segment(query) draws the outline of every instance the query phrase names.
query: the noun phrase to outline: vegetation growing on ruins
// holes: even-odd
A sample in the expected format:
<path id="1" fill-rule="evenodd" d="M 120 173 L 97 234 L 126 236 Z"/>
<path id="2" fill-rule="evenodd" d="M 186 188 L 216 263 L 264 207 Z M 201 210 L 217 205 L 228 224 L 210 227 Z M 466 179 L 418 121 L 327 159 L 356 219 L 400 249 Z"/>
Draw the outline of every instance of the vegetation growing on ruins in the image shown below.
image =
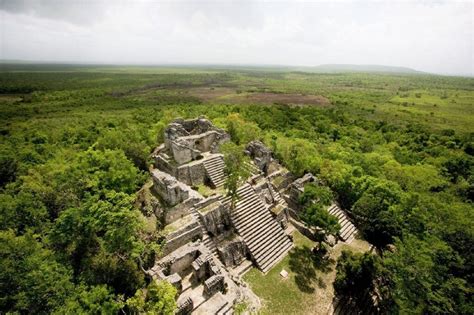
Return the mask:
<path id="1" fill-rule="evenodd" d="M 474 79 L 423 75 L 346 74 L 318 74 L 298 72 L 186 69 L 167 71 L 157 69 L 74 67 L 20 66 L 9 65 L 0 75 L 0 210 L 0 312 L 65 313 L 129 311 L 144 300 L 140 294 L 149 285 L 141 270 L 156 256 L 160 230 L 145 230 L 143 215 L 134 207 L 135 193 L 145 181 L 151 150 L 161 141 L 164 128 L 173 118 L 206 116 L 219 126 L 227 128 L 237 146 L 257 138 L 263 140 L 287 168 L 297 175 L 310 171 L 323 181 L 343 208 L 349 210 L 364 237 L 378 248 L 378 258 L 345 254 L 339 263 L 336 287 L 339 292 L 352 292 L 346 276 L 374 263 L 371 277 L 386 284 L 390 292 L 382 295 L 392 311 L 403 313 L 472 314 L 473 266 L 473 149 Z M 153 309 L 169 295 L 158 290 L 156 296 L 145 299 L 145 309 Z M 295 286 L 289 295 L 306 294 L 304 288 Z M 371 289 L 371 284 L 356 282 L 356 287 Z"/>
<path id="2" fill-rule="evenodd" d="M 337 235 L 339 232 L 341 227 L 336 217 L 328 213 L 327 209 L 333 200 L 333 195 L 331 191 L 328 187 L 316 185 L 316 184 L 311 183 L 306 185 L 305 184 L 304 192 L 300 197 L 300 202 L 304 208 L 301 217 L 302 220 L 309 226 L 316 229 L 315 235 L 315 239 L 319 241 L 320 245 L 330 235 Z"/>
<path id="3" fill-rule="evenodd" d="M 224 186 L 227 192 L 227 194 L 231 199 L 231 208 L 234 209 L 235 205 L 239 198 L 237 190 L 245 179 L 247 179 L 250 174 L 250 172 L 245 168 L 245 164 L 249 162 L 248 157 L 244 155 L 242 147 L 237 145 L 232 142 L 229 142 L 221 146 L 221 152 L 223 152 L 225 165 L 224 171 L 227 176 Z"/>

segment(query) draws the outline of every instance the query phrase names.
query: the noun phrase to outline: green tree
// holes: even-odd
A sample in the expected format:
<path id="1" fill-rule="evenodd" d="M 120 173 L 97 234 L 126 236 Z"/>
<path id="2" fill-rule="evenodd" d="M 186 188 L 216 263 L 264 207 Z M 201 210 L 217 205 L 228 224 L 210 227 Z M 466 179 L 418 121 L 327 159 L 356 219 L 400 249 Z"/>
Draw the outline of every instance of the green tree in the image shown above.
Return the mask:
<path id="1" fill-rule="evenodd" d="M 395 243 L 396 251 L 385 255 L 384 261 L 395 285 L 394 298 L 402 313 L 407 314 L 472 314 L 474 307 L 474 303 L 469 297 L 470 286 L 465 279 L 456 277 L 457 272 L 455 271 L 462 261 L 460 257 L 445 243 L 435 237 L 431 236 L 421 240 L 413 236 L 406 236 L 403 240 Z"/>
<path id="2" fill-rule="evenodd" d="M 335 235 L 339 233 L 341 227 L 336 217 L 328 212 L 327 208 L 331 203 L 333 199 L 333 195 L 331 191 L 328 187 L 317 185 L 319 184 L 309 183 L 304 186 L 304 191 L 299 200 L 303 207 L 303 211 L 301 212 L 300 217 L 303 221 L 311 227 L 316 228 L 315 238 L 319 241 L 319 247 L 321 247 L 321 243 L 325 240 L 328 235 Z"/>
<path id="3" fill-rule="evenodd" d="M 315 237 L 319 242 L 319 246 L 321 247 L 321 243 L 325 240 L 328 235 L 335 235 L 339 233 L 341 227 L 336 217 L 328 212 L 322 205 L 318 204 L 312 204 L 304 209 L 300 216 L 303 221 L 311 227 L 316 228 Z"/>
<path id="4" fill-rule="evenodd" d="M 47 209 L 44 204 L 30 193 L 21 191 L 14 196 L 7 194 L 0 194 L 0 208 L 2 209 L 2 213 L 0 216 L 0 229 L 6 230 L 7 229 L 14 229 L 17 234 L 21 234 L 28 230 L 30 230 L 36 233 L 41 233 L 46 231 L 49 225 L 49 217 Z"/>
<path id="5" fill-rule="evenodd" d="M 106 200 L 101 200 L 96 197 L 90 199 L 78 208 L 71 208 L 63 211 L 52 228 L 49 238 L 53 246 L 59 251 L 63 253 L 73 266 L 76 274 L 79 275 L 89 283 L 94 284 L 108 284 L 118 292 L 132 294 L 143 282 L 143 277 L 137 265 L 137 260 L 144 247 L 138 236 L 143 226 L 137 210 L 133 208 L 134 198 L 123 193 L 110 192 L 105 195 Z"/>
<path id="6" fill-rule="evenodd" d="M 12 148 L 2 147 L 0 149 L 0 188 L 3 188 L 7 183 L 12 182 L 16 179 L 18 168 L 18 159 L 12 151 Z"/>
<path id="7" fill-rule="evenodd" d="M 104 285 L 100 285 L 98 286 L 93 286 L 88 288 L 84 286 L 79 286 L 75 289 L 76 293 L 67 298 L 64 304 L 54 310 L 52 313 L 56 315 L 61 315 L 66 314 L 70 315 L 81 314 L 100 314 L 104 315 L 111 314 L 117 314 L 123 306 L 123 302 L 118 300 L 116 296 Z"/>
<path id="8" fill-rule="evenodd" d="M 314 203 L 318 203 L 324 206 L 329 206 L 332 202 L 334 198 L 332 191 L 328 187 L 312 183 L 304 185 L 304 192 L 300 197 L 299 202 L 304 206 L 308 206 Z"/>
<path id="9" fill-rule="evenodd" d="M 53 252 L 45 248 L 34 238 L 32 234 L 26 234 L 22 236 L 15 236 L 12 231 L 0 231 L 0 312 L 5 313 L 12 312 L 36 314 L 46 314 L 62 305 L 69 295 L 74 290 L 74 286 L 71 281 L 72 272 L 64 266 L 56 261 Z"/>
<path id="10" fill-rule="evenodd" d="M 349 251 L 343 251 L 337 262 L 336 270 L 337 270 L 336 278 L 333 285 L 337 295 L 349 298 L 349 300 L 362 310 L 371 296 L 377 296 L 378 300 L 378 307 L 380 312 L 384 314 L 396 313 L 397 306 L 394 303 L 392 295 L 393 285 L 387 271 L 383 266 L 382 261 L 379 256 L 374 255 L 370 253 L 353 253 Z"/>
<path id="11" fill-rule="evenodd" d="M 177 292 L 176 288 L 169 283 L 165 281 L 156 282 L 154 279 L 148 286 L 146 289 L 141 289 L 136 291 L 135 295 L 127 300 L 126 304 L 131 314 L 150 314 L 169 315 L 174 314 L 177 306 L 176 303 L 176 298 Z"/>
<path id="12" fill-rule="evenodd" d="M 354 205 L 352 211 L 357 223 L 367 240 L 379 248 L 381 248 L 393 242 L 393 238 L 401 234 L 401 229 L 399 219 L 392 207 L 400 202 L 401 192 L 399 188 L 395 183 L 388 181 L 378 181 L 375 185 L 368 187 Z"/>
<path id="13" fill-rule="evenodd" d="M 239 145 L 245 145 L 251 141 L 259 138 L 261 133 L 260 129 L 256 123 L 252 122 L 245 121 L 239 114 L 234 113 L 227 116 L 227 130 L 231 137 L 232 141 Z"/>
<path id="14" fill-rule="evenodd" d="M 225 165 L 224 172 L 226 174 L 226 178 L 224 186 L 227 191 L 227 195 L 231 197 L 231 208 L 234 209 L 237 201 L 239 197 L 237 191 L 242 182 L 246 180 L 250 174 L 248 167 L 244 164 L 249 163 L 249 158 L 243 153 L 243 148 L 237 145 L 232 142 L 229 142 L 221 146 L 221 152 L 223 152 Z"/>

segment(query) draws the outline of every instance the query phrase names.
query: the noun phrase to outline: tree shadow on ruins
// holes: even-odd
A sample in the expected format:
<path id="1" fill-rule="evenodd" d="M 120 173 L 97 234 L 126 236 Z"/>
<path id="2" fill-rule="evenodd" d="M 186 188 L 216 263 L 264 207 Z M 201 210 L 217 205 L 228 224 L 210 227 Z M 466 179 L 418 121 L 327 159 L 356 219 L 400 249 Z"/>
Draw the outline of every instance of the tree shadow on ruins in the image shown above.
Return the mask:
<path id="1" fill-rule="evenodd" d="M 322 278 L 317 275 L 317 270 L 326 273 L 332 270 L 331 266 L 335 263 L 334 259 L 325 257 L 323 253 L 314 253 L 311 248 L 307 246 L 302 247 L 297 247 L 291 250 L 289 254 L 289 269 L 295 273 L 295 281 L 300 291 L 307 293 L 313 293 L 315 289 L 314 285 L 316 284 L 321 288 L 327 287 L 326 286 Z"/>

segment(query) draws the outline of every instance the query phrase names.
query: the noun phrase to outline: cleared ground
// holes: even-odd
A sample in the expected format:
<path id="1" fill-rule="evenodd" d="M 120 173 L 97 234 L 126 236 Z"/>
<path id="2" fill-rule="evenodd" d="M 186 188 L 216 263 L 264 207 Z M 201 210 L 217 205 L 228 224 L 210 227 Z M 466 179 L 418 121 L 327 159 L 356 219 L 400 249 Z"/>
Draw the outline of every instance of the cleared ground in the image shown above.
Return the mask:
<path id="1" fill-rule="evenodd" d="M 331 250 L 329 259 L 320 259 L 314 256 L 311 250 L 315 244 L 296 230 L 293 234 L 295 246 L 284 259 L 265 275 L 255 268 L 245 274 L 244 279 L 263 302 L 262 314 L 327 314 L 334 297 L 334 290 L 332 284 L 335 278 L 336 272 L 335 268 L 337 259 L 343 250 L 350 250 L 356 252 L 364 252 L 369 250 L 369 244 L 364 241 L 355 239 L 350 245 L 340 242 Z M 284 268 L 289 274 L 287 278 L 280 277 L 280 273 Z"/>
<path id="2" fill-rule="evenodd" d="M 193 96 L 205 102 L 214 102 L 238 104 L 279 104 L 302 105 L 309 105 L 326 106 L 330 105 L 330 101 L 326 97 L 319 95 L 302 94 L 298 93 L 291 94 L 287 93 L 282 93 L 254 91 L 250 90 L 244 91 L 238 89 L 225 87 L 199 87 L 195 88 L 187 89 L 187 95 Z"/>

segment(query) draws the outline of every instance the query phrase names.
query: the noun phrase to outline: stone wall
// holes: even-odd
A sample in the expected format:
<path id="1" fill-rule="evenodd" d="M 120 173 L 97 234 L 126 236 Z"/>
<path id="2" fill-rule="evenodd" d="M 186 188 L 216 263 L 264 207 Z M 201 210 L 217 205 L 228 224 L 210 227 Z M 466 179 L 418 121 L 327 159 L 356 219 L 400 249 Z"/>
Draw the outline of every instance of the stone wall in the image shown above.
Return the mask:
<path id="1" fill-rule="evenodd" d="M 203 222 L 206 229 L 212 236 L 216 236 L 226 232 L 232 228 L 231 216 L 230 212 L 230 208 L 223 206 L 221 202 L 218 201 L 198 210 L 200 216 Z"/>
<path id="2" fill-rule="evenodd" d="M 197 221 L 193 220 L 188 224 L 183 226 L 179 229 L 171 233 L 166 236 L 166 242 L 162 250 L 163 254 L 167 254 L 188 243 L 197 239 L 202 239 L 203 235 L 202 234 L 202 229 Z"/>
<path id="3" fill-rule="evenodd" d="M 199 243 L 190 243 L 176 249 L 170 254 L 166 256 L 159 260 L 158 264 L 161 268 L 161 272 L 166 276 L 169 276 L 175 274 L 180 274 L 189 269 L 195 259 L 199 257 L 205 249 L 201 247 Z"/>
<path id="4" fill-rule="evenodd" d="M 193 309 L 194 309 L 194 304 L 191 298 L 189 297 L 188 297 L 182 301 L 179 302 L 177 308 L 176 314 L 179 315 L 184 315 L 191 314 Z"/>
<path id="5" fill-rule="evenodd" d="M 248 253 L 248 249 L 241 237 L 237 237 L 232 240 L 223 242 L 219 245 L 217 249 L 218 251 L 219 257 L 226 267 L 234 267 L 240 264 L 244 260 L 246 259 Z"/>
<path id="6" fill-rule="evenodd" d="M 278 204 L 272 208 L 271 212 L 274 218 L 282 227 L 284 230 L 288 225 L 288 217 L 289 217 L 288 213 L 289 209 L 281 204 Z"/>
<path id="7" fill-rule="evenodd" d="M 230 136 L 222 130 L 213 126 L 211 122 L 203 118 L 191 120 L 185 120 L 179 119 L 168 125 L 165 131 L 165 147 L 177 163 L 181 165 L 200 158 L 202 153 L 207 152 L 211 152 L 216 153 L 220 144 L 230 140 Z"/>
<path id="8" fill-rule="evenodd" d="M 246 150 L 246 151 L 254 161 L 257 166 L 258 166 L 260 170 L 267 174 L 268 167 L 272 160 L 272 151 L 268 148 L 260 141 L 256 140 L 257 141 L 252 141 L 247 145 Z"/>
<path id="9" fill-rule="evenodd" d="M 190 208 L 194 203 L 194 199 L 187 199 L 187 200 L 175 206 L 170 208 L 166 208 L 163 212 L 162 217 L 165 225 L 170 224 L 190 214 Z"/>
<path id="10" fill-rule="evenodd" d="M 176 171 L 176 175 L 177 179 L 189 185 L 194 186 L 203 184 L 206 176 L 203 160 L 198 160 L 178 167 Z"/>
<path id="11" fill-rule="evenodd" d="M 284 170 L 280 170 L 280 171 L 274 173 L 269 176 L 268 177 L 268 178 L 272 183 L 277 190 L 280 191 L 287 188 L 295 179 L 293 175 L 289 172 Z"/>
<path id="12" fill-rule="evenodd" d="M 217 292 L 224 292 L 225 290 L 225 284 L 224 277 L 221 275 L 215 275 L 207 279 L 204 283 L 204 295 L 211 296 Z"/>
<path id="13" fill-rule="evenodd" d="M 168 224 L 173 222 L 188 214 L 190 208 L 196 203 L 204 199 L 199 193 L 187 185 L 179 181 L 174 177 L 164 172 L 154 169 L 152 171 L 153 189 L 164 201 L 170 208 L 165 211 L 164 215 L 165 223 Z"/>
<path id="14" fill-rule="evenodd" d="M 304 193 L 304 186 L 309 183 L 317 183 L 318 179 L 309 172 L 302 177 L 295 180 L 290 184 L 287 190 L 288 192 L 288 197 L 286 200 L 288 204 L 293 210 L 295 217 L 297 217 L 301 210 L 301 206 L 299 202 L 299 199 L 302 193 Z"/>
<path id="15" fill-rule="evenodd" d="M 156 192 L 168 205 L 172 206 L 177 204 L 189 198 L 189 189 L 187 189 L 178 182 L 176 178 L 164 172 L 154 169 L 152 171 L 153 187 Z"/>
<path id="16" fill-rule="evenodd" d="M 292 217 L 290 217 L 289 220 L 296 229 L 302 234 L 308 238 L 314 241 L 316 241 L 315 237 L 314 236 L 315 231 L 311 229 L 303 223 L 297 220 L 296 220 Z"/>

